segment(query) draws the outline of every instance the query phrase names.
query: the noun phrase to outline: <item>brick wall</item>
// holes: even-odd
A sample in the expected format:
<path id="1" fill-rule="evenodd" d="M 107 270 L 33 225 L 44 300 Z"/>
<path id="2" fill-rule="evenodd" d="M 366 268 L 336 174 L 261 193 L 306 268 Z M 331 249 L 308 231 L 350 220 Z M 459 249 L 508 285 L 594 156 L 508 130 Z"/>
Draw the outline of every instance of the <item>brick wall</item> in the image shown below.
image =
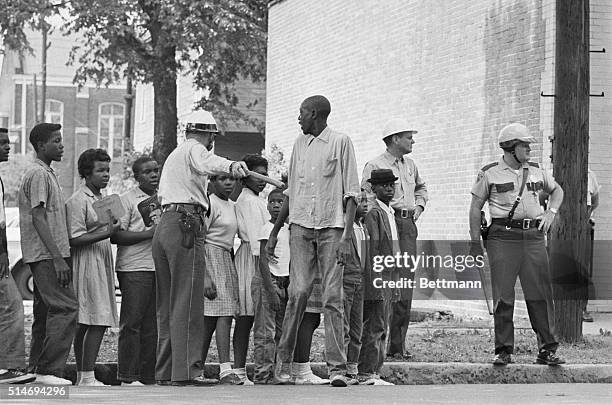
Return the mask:
<path id="1" fill-rule="evenodd" d="M 297 119 L 299 103 L 307 96 L 319 93 L 326 95 L 332 103 L 330 125 L 351 135 L 355 146 L 360 171 L 366 161 L 385 150 L 380 137 L 381 127 L 390 116 L 402 116 L 412 120 L 419 129 L 412 155 L 428 185 L 431 201 L 419 225 L 421 238 L 438 239 L 466 238 L 468 230 L 467 217 L 470 200 L 470 189 L 480 166 L 495 159 L 500 154 L 495 142 L 498 130 L 510 121 L 519 121 L 528 125 L 532 132 L 542 138 L 539 94 L 545 77 L 546 33 L 545 14 L 549 1 L 410 1 L 395 0 L 371 1 L 312 0 L 308 1 L 286 0 L 270 7 L 269 28 L 266 143 L 275 143 L 288 152 L 299 131 Z M 542 159 L 542 142 L 536 148 L 536 160 Z"/>

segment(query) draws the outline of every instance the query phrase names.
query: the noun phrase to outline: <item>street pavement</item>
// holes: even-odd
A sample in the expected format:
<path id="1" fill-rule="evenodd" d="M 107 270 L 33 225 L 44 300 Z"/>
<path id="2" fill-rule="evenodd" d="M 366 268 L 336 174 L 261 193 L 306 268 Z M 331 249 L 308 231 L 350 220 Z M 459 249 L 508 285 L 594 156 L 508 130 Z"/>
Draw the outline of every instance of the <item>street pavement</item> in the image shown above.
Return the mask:
<path id="1" fill-rule="evenodd" d="M 466 385 L 392 386 L 357 386 L 345 388 L 334 388 L 327 386 L 253 386 L 249 387 L 229 386 L 193 387 L 70 387 L 69 399 L 62 398 L 60 404 L 148 404 L 206 404 L 225 405 L 236 404 L 299 405 L 348 404 L 352 405 L 397 404 L 586 404 L 601 404 L 612 403 L 612 385 L 606 384 L 527 384 L 515 385 L 509 384 L 497 385 L 471 384 Z M 49 400 L 16 400 L 3 398 L 0 403 L 15 404 L 50 404 Z"/>

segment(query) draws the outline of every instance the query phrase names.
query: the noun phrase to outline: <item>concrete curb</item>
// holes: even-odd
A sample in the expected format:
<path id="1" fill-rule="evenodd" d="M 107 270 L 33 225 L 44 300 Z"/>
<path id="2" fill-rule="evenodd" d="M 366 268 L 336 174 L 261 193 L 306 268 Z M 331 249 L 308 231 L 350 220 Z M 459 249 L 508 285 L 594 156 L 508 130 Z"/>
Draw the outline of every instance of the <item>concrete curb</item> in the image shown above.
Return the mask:
<path id="1" fill-rule="evenodd" d="M 385 363 L 381 372 L 383 378 L 398 385 L 467 384 L 526 384 L 549 383 L 612 383 L 612 364 L 574 364 L 555 367 L 525 364 L 513 364 L 503 367 L 496 367 L 489 364 L 475 363 L 431 363 L 409 362 Z M 96 363 L 95 374 L 98 379 L 106 384 L 117 385 L 117 363 Z M 218 378 L 219 364 L 206 364 L 204 372 L 205 376 L 211 378 Z M 327 368 L 325 363 L 312 363 L 312 368 L 314 373 L 322 377 L 327 377 Z M 76 365 L 72 363 L 66 366 L 66 377 L 74 382 L 76 378 Z M 253 364 L 247 364 L 247 373 L 252 377 L 253 369 Z"/>

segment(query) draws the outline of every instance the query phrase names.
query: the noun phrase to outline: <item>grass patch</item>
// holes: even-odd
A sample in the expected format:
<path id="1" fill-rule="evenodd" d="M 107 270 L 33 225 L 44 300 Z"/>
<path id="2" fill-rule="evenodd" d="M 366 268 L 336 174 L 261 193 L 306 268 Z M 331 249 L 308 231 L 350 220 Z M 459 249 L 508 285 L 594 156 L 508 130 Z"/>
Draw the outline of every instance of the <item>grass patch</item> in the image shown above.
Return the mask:
<path id="1" fill-rule="evenodd" d="M 419 322 L 411 323 L 407 338 L 407 349 L 414 355 L 412 362 L 442 362 L 489 363 L 494 355 L 494 334 L 491 319 L 456 319 L 451 316 L 436 316 L 435 314 Z M 602 334 L 598 335 L 586 335 L 582 341 L 574 344 L 561 344 L 558 353 L 562 357 L 570 364 L 612 364 L 612 336 Z M 528 320 L 520 319 L 515 324 L 515 353 L 512 361 L 521 364 L 532 364 L 537 354 L 537 340 L 534 332 L 526 327 Z M 118 331 L 108 329 L 103 340 L 97 362 L 116 362 Z M 324 362 L 324 331 L 322 322 L 320 327 L 315 331 L 311 353 L 311 362 Z M 28 354 L 31 337 L 32 315 L 27 315 L 25 320 L 26 348 Z M 216 347 L 213 339 L 207 362 L 219 362 Z M 247 361 L 253 362 L 253 348 L 251 342 Z M 68 362 L 74 362 L 74 356 L 71 352 Z"/>

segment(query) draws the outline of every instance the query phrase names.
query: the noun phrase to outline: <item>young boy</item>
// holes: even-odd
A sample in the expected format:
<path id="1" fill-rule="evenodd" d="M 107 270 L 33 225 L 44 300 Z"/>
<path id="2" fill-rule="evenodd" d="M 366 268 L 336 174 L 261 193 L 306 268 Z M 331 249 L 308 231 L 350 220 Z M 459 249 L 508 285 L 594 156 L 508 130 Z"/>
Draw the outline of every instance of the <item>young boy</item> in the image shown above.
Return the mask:
<path id="1" fill-rule="evenodd" d="M 276 259 L 269 262 L 265 254 L 260 257 L 261 282 L 260 295 L 267 298 L 268 306 L 263 305 L 263 310 L 268 318 L 266 332 L 263 336 L 258 333 L 259 328 L 255 325 L 255 382 L 261 384 L 276 384 L 280 382 L 274 378 L 274 365 L 269 362 L 275 360 L 276 349 L 280 340 L 285 311 L 288 300 L 288 290 L 290 269 L 289 264 L 290 255 L 288 227 L 284 225 L 279 232 L 274 253 Z M 321 289 L 320 282 L 314 286 L 313 291 L 308 299 L 309 304 L 299 327 L 296 348 L 291 369 L 291 379 L 290 384 L 301 385 L 318 385 L 329 384 L 329 380 L 320 378 L 312 372 L 309 360 L 313 333 L 320 324 L 321 302 Z M 270 193 L 268 207 L 271 217 L 262 234 L 260 249 L 264 254 L 268 236 L 280 212 L 284 200 L 284 196 L 281 189 L 275 189 Z M 255 311 L 256 323 L 258 317 L 257 313 L 259 306 L 256 305 Z M 272 343 L 274 343 L 274 351 L 270 350 Z M 258 350 L 258 341 L 263 343 Z M 273 335 L 274 342 L 270 341 Z M 264 341 L 268 342 L 263 346 Z M 270 279 L 269 283 L 266 278 Z"/>
<path id="2" fill-rule="evenodd" d="M 29 264 L 34 280 L 34 292 L 32 337 L 29 366 L 37 375 L 37 383 L 52 385 L 71 385 L 71 381 L 62 378 L 66 362 L 76 332 L 77 302 L 72 286 L 72 271 L 69 265 L 70 259 L 70 249 L 66 216 L 65 202 L 59 182 L 55 172 L 51 167 L 51 163 L 61 161 L 63 154 L 62 136 L 60 124 L 42 123 L 35 126 L 30 133 L 29 139 L 36 153 L 37 158 L 25 174 L 20 187 L 19 198 L 21 245 L 24 263 Z"/>
<path id="3" fill-rule="evenodd" d="M 132 168 L 138 186 L 128 191 L 120 197 L 126 210 L 126 215 L 120 219 L 120 229 L 110 240 L 117 245 L 116 271 L 122 295 L 118 347 L 118 379 L 122 385 L 132 385 L 155 384 L 156 349 L 157 339 L 155 272 L 152 256 L 152 240 L 158 219 L 144 218 L 138 208 L 139 203 L 153 196 L 157 191 L 159 176 L 159 167 L 157 162 L 149 156 L 142 156 L 134 161 Z M 152 222 L 149 227 L 144 224 Z"/>
<path id="4" fill-rule="evenodd" d="M 268 196 L 268 203 L 267 208 L 271 216 L 270 220 L 262 231 L 260 241 L 260 251 L 259 272 L 254 275 L 252 285 L 255 317 L 254 322 L 254 358 L 255 366 L 254 383 L 259 384 L 265 384 L 274 383 L 274 367 L 276 359 L 276 349 L 281 336 L 283 320 L 288 297 L 287 290 L 289 282 L 289 232 L 286 226 L 281 227 L 277 238 L 278 242 L 275 249 L 275 254 L 279 259 L 275 262 L 268 261 L 265 249 L 268 237 L 280 212 L 284 198 L 282 190 L 274 189 Z"/>
<path id="5" fill-rule="evenodd" d="M 399 292 L 395 289 L 391 291 L 381 288 L 381 281 L 375 279 L 392 280 L 397 279 L 397 270 L 393 268 L 386 268 L 381 271 L 373 267 L 373 259 L 369 259 L 364 274 L 364 293 L 362 345 L 358 364 L 359 381 L 367 385 L 393 385 L 380 379 L 379 374 L 386 354 L 385 343 L 388 324 L 388 310 L 390 303 L 399 300 Z M 373 258 L 377 256 L 392 256 L 399 252 L 398 233 L 393 209 L 388 205 L 394 195 L 396 177 L 390 169 L 378 169 L 371 172 L 370 182 L 376 198 L 371 209 L 365 216 L 365 224 L 370 237 L 368 257 Z"/>
<path id="6" fill-rule="evenodd" d="M 344 313 L 344 339 L 347 355 L 347 377 L 350 382 L 357 383 L 358 365 L 359 355 L 361 348 L 361 343 L 363 324 L 363 273 L 367 256 L 366 247 L 368 236 L 367 230 L 362 223 L 363 219 L 368 207 L 366 194 L 361 192 L 359 198 L 354 221 L 352 240 L 352 255 L 349 261 L 343 267 Z"/>

